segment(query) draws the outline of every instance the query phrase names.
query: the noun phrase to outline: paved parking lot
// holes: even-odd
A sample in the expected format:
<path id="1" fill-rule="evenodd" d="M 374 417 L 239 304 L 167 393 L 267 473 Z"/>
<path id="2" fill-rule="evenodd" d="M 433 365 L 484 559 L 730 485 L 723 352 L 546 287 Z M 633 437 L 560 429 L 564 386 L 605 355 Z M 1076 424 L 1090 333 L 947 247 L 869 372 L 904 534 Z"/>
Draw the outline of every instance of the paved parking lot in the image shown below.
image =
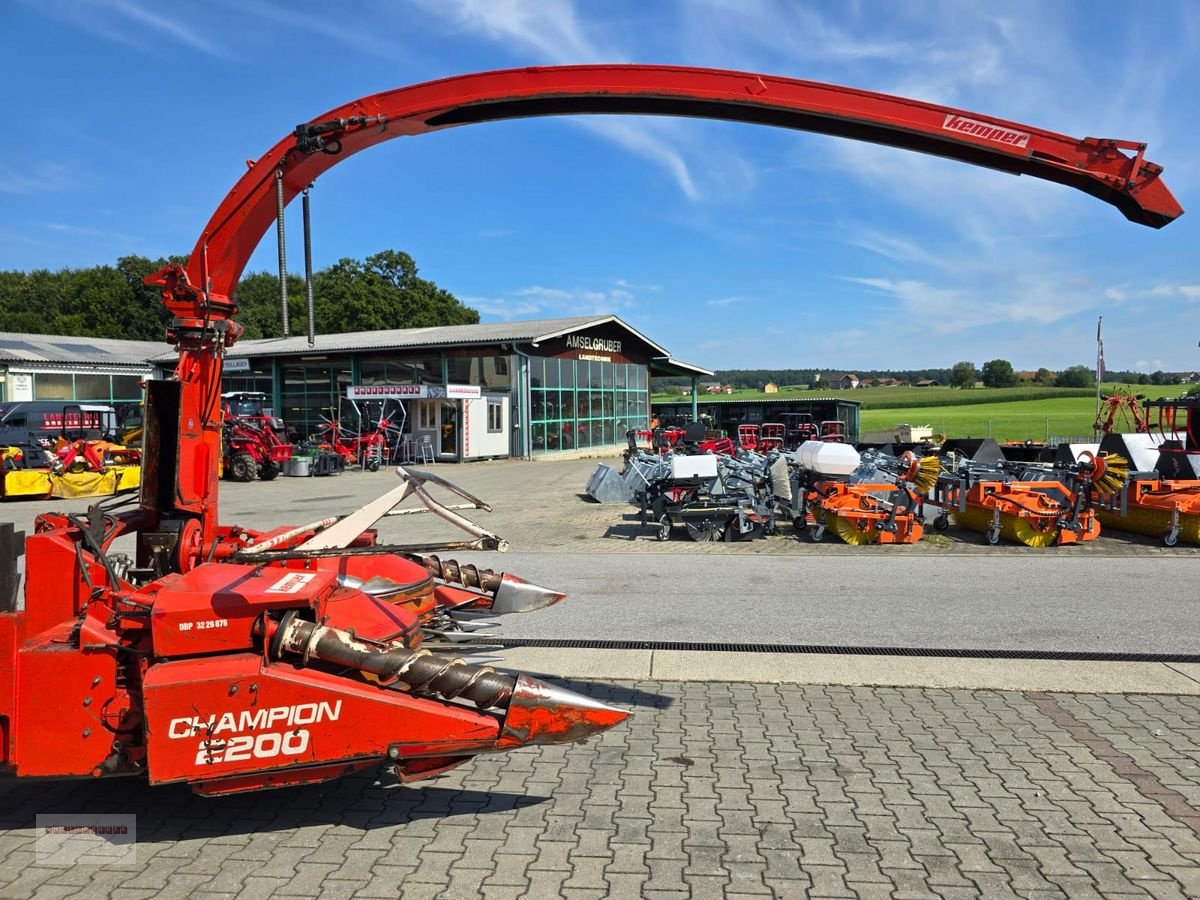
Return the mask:
<path id="1" fill-rule="evenodd" d="M 214 800 L 195 799 L 182 787 L 150 788 L 136 782 L 0 785 L 0 896 L 141 898 L 324 897 L 484 898 L 897 897 L 1194 897 L 1200 895 L 1200 770 L 1197 766 L 1200 702 L 1196 697 L 1114 696 L 775 685 L 573 682 L 568 684 L 634 711 L 632 720 L 586 744 L 527 750 L 478 759 L 421 787 L 360 775 L 322 786 Z M 36 812 L 136 812 L 139 842 L 134 866 L 38 866 L 30 820 Z"/>
<path id="2" fill-rule="evenodd" d="M 0 782 L 0 898 L 49 897 L 565 897 L 1200 897 L 1200 697 L 1184 683 L 1178 694 L 1044 693 L 1025 671 L 1021 691 L 857 686 L 840 672 L 840 685 L 721 681 L 728 654 L 704 660 L 705 680 L 574 680 L 566 685 L 634 711 L 630 721 L 584 745 L 529 749 L 479 759 L 427 783 L 402 787 L 381 772 L 314 787 L 211 800 L 177 787 L 151 788 L 137 781 L 43 783 Z M 799 544 L 788 537 L 737 545 L 659 544 L 629 526 L 626 508 L 589 504 L 578 497 L 595 462 L 527 463 L 513 461 L 437 469 L 496 505 L 496 512 L 475 517 L 511 540 L 516 560 L 544 553 L 556 568 L 583 569 L 594 554 L 606 554 L 579 602 L 613 587 L 608 575 L 620 567 L 652 574 L 697 552 L 719 557 L 731 582 L 766 556 L 863 565 L 863 586 L 877 586 L 906 559 L 925 558 L 928 573 L 978 556 L 980 564 L 1093 560 L 1095 565 L 1147 565 L 1139 587 L 1194 604 L 1185 566 L 1197 552 L 1111 538 L 1064 552 L 982 547 L 973 536 L 951 536 L 925 546 L 881 548 Z M 394 485 L 395 475 L 350 473 L 336 478 L 222 486 L 222 521 L 257 526 L 302 522 L 349 510 Z M 137 814 L 137 859 L 132 865 L 40 865 L 35 850 L 35 814 Z M 857 611 L 877 644 L 918 616 L 911 605 Z M 427 517 L 386 519 L 380 534 L 388 542 L 450 536 Z M 27 527 L 40 505 L 13 504 L 4 511 Z M 1134 617 L 1161 618 L 1159 610 L 1118 598 Z M 1074 604 L 1085 615 L 1089 596 L 1043 597 L 1044 603 Z M 593 624 L 615 614 L 591 607 Z M 1045 628 L 1036 618 L 1024 623 L 1031 635 Z M 1173 678 L 1195 681 L 1182 667 Z"/>

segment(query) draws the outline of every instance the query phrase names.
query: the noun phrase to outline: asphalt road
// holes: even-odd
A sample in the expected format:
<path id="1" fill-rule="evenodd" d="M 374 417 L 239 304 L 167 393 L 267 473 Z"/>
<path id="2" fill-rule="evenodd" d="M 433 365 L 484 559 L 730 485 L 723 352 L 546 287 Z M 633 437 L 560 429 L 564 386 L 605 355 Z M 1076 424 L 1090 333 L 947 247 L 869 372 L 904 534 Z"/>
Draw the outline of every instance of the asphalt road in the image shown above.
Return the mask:
<path id="1" fill-rule="evenodd" d="M 682 641 L 1059 651 L 1200 653 L 1200 548 L 1163 549 L 1155 540 L 1104 536 L 1088 545 L 1038 550 L 1016 546 L 985 547 L 976 534 L 937 536 L 913 546 L 849 547 L 830 540 L 817 546 L 785 534 L 744 544 L 697 544 L 681 537 L 661 544 L 636 523 L 632 507 L 589 504 L 578 496 L 595 460 L 528 463 L 517 461 L 437 468 L 437 472 L 495 504 L 495 512 L 467 515 L 510 540 L 511 553 L 457 555 L 569 593 L 569 601 L 537 614 L 506 617 L 501 633 L 509 637 Z M 352 473 L 330 479 L 282 478 L 270 484 L 221 484 L 221 521 L 262 528 L 346 513 L 399 484 L 394 472 Z M 461 539 L 462 534 L 428 515 L 384 519 L 378 524 L 383 542 Z M 47 509 L 83 512 L 88 500 L 5 503 L 1 517 L 28 531 L 36 514 Z"/>
<path id="2" fill-rule="evenodd" d="M 1016 550 L 1008 556 L 850 556 L 793 558 L 755 555 L 531 554 L 466 554 L 461 556 L 568 593 L 568 601 L 536 614 L 505 616 L 500 634 L 511 637 L 681 641 L 1111 652 L 1200 653 L 1200 567 L 1193 558 L 1068 557 L 1063 554 L 1024 554 Z"/>

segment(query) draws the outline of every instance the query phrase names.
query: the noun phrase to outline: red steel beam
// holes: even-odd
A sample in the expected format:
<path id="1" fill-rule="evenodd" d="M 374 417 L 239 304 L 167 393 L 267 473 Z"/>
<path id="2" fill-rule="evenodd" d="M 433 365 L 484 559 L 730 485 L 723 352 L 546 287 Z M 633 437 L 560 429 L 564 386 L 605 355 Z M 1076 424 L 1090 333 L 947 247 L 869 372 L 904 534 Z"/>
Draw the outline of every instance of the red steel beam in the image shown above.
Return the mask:
<path id="1" fill-rule="evenodd" d="M 1110 139 L 1076 138 L 1017 123 L 929 103 L 840 86 L 750 73 L 674 66 L 632 65 L 590 65 L 503 70 L 458 76 L 371 95 L 333 109 L 287 136 L 254 163 L 217 208 L 191 255 L 188 270 L 191 284 L 228 299 L 253 251 L 275 218 L 274 172 L 283 168 L 286 203 L 341 159 L 384 141 L 471 123 L 535 116 L 591 113 L 688 116 L 784 127 L 879 143 L 1057 182 L 1086 192 L 1117 207 L 1130 221 L 1159 229 L 1184 212 L 1160 177 L 1162 167 L 1143 159 L 1145 144 Z"/>

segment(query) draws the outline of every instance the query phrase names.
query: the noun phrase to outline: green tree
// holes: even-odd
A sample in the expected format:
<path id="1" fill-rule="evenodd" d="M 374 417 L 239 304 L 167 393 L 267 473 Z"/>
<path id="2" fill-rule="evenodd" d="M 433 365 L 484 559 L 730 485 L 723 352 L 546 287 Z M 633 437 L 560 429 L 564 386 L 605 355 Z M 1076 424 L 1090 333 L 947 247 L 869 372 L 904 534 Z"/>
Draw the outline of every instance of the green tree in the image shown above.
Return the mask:
<path id="1" fill-rule="evenodd" d="M 1009 387 L 1015 385 L 1017 381 L 1012 365 L 1008 360 L 997 359 L 984 363 L 981 372 L 981 378 L 985 386 L 990 388 L 1001 387 Z"/>
<path id="2" fill-rule="evenodd" d="M 1085 365 L 1074 365 L 1058 374 L 1054 383 L 1056 387 L 1086 388 L 1095 387 L 1095 381 L 1092 371 Z"/>
<path id="3" fill-rule="evenodd" d="M 127 336 L 132 339 L 152 341 L 161 341 L 165 339 L 166 327 L 171 317 L 162 301 L 160 288 L 144 285 L 144 278 L 160 270 L 169 261 L 161 258 L 153 260 L 140 256 L 132 255 L 121 257 L 117 260 L 116 269 L 128 285 L 130 304 L 123 317 L 127 325 Z M 170 260 L 186 263 L 186 257 L 175 257 Z"/>
<path id="4" fill-rule="evenodd" d="M 966 388 L 974 388 L 976 380 L 976 371 L 974 363 L 969 361 L 962 361 L 954 364 L 951 370 L 951 374 L 949 379 L 951 387 Z"/>
<path id="5" fill-rule="evenodd" d="M 1167 383 L 1167 378 L 1165 373 L 1161 370 L 1158 370 L 1150 375 L 1150 383 L 1154 385 L 1163 385 Z"/>
<path id="6" fill-rule="evenodd" d="M 1041 385 L 1050 385 L 1054 383 L 1056 379 L 1056 374 L 1047 368 L 1043 367 L 1037 370 L 1034 379 L 1034 383 Z"/>
<path id="7" fill-rule="evenodd" d="M 279 280 L 277 275 L 267 272 L 257 272 L 244 276 L 238 284 L 234 295 L 238 306 L 237 321 L 245 328 L 245 339 L 275 338 L 283 336 L 279 300 Z M 307 333 L 306 293 L 303 279 L 299 275 L 288 274 L 288 305 L 290 332 L 294 335 Z"/>
<path id="8" fill-rule="evenodd" d="M 418 276 L 418 270 L 410 255 L 401 251 L 385 250 L 362 261 L 343 259 L 313 276 L 317 301 L 315 318 L 318 332 L 330 333 L 478 323 L 478 312 L 464 306 L 449 292 Z"/>

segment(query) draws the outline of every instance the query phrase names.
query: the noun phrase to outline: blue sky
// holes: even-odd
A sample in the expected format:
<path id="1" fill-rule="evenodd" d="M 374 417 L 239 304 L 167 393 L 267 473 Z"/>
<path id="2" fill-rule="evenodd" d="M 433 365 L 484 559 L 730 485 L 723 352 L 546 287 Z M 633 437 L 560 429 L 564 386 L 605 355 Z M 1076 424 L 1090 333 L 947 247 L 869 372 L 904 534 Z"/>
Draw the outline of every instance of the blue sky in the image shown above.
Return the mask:
<path id="1" fill-rule="evenodd" d="M 11 0 L 0 5 L 6 75 L 0 85 L 9 127 L 0 164 L 0 268 L 85 267 L 131 253 L 153 256 L 190 251 L 202 226 L 245 167 L 297 124 L 359 96 L 444 76 L 528 64 L 643 62 L 731 68 L 836 83 L 924 99 L 1081 137 L 1091 135 L 1143 141 L 1188 214 L 1159 232 L 1129 223 L 1114 208 L 1068 188 L 903 151 L 792 131 L 683 119 L 610 117 L 551 118 L 479 125 L 385 144 L 330 170 L 313 191 L 316 265 L 391 247 L 411 252 L 424 274 L 480 310 L 485 321 L 614 312 L 683 358 L 710 367 L 906 368 L 1005 358 L 1021 369 L 1092 362 L 1096 317 L 1103 314 L 1108 368 L 1200 369 L 1200 124 L 1200 3 L 1045 2 L 717 0 L 585 3 L 568 0 L 348 0 L 337 5 L 299 0 Z M 293 269 L 302 268 L 298 203 L 289 208 Z M 272 235 L 261 244 L 250 271 L 275 267 Z"/>

